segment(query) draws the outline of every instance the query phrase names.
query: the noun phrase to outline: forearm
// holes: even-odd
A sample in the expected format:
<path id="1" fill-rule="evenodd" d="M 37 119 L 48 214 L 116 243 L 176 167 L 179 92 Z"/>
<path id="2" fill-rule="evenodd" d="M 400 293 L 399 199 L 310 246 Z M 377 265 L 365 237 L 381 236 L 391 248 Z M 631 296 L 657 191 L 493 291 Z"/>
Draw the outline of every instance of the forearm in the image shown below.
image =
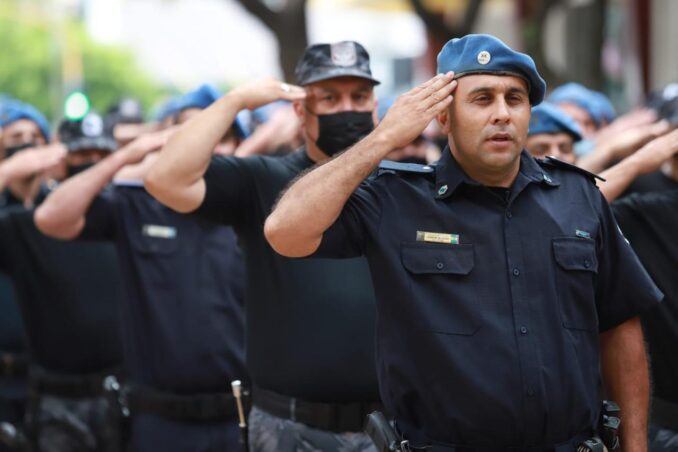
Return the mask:
<path id="1" fill-rule="evenodd" d="M 607 393 L 607 397 L 620 405 L 622 418 L 621 431 L 621 443 L 623 452 L 647 452 L 647 429 L 649 405 L 649 372 L 644 342 L 639 318 L 634 318 L 607 332 L 601 334 L 600 338 L 601 350 L 601 365 L 604 383 Z"/>
<path id="2" fill-rule="evenodd" d="M 118 152 L 105 159 L 90 169 L 68 179 L 64 182 L 53 192 L 47 198 L 38 208 L 34 215 L 34 220 L 38 229 L 45 234 L 53 237 L 68 240 L 78 236 L 85 224 L 85 215 L 91 204 L 95 198 L 121 168 L 126 165 L 125 154 Z"/>
<path id="3" fill-rule="evenodd" d="M 383 158 L 392 148 L 386 138 L 376 133 L 369 136 L 341 155 L 325 164 L 314 169 L 293 183 L 284 194 L 265 223 L 265 235 L 270 244 L 278 253 L 290 257 L 300 257 L 312 254 L 320 245 L 323 233 L 335 222 L 348 199 L 359 185 L 376 167 Z"/>
<path id="4" fill-rule="evenodd" d="M 240 99 L 231 92 L 197 115 L 179 128 L 162 149 L 159 157 L 145 178 L 145 186 L 148 192 L 162 203 L 176 210 L 184 212 L 194 210 L 200 203 L 204 195 L 204 187 L 203 176 L 209 165 L 212 154 L 215 147 L 231 126 L 240 108 Z"/>
<path id="5" fill-rule="evenodd" d="M 601 173 L 600 176 L 607 180 L 598 184 L 599 188 L 601 192 L 608 202 L 612 202 L 621 195 L 638 176 L 638 168 L 633 158 L 629 157 Z"/>

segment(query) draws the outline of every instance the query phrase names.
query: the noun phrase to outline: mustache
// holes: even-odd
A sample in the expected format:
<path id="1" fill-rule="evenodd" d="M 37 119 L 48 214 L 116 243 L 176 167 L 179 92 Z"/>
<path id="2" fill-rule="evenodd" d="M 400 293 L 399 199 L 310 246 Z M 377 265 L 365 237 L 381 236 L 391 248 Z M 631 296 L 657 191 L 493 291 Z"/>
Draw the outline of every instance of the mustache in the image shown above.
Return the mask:
<path id="1" fill-rule="evenodd" d="M 511 141 L 515 141 L 517 137 L 516 131 L 513 127 L 507 126 L 493 126 L 483 131 L 482 137 L 484 141 L 492 139 L 496 136 L 500 136 L 503 138 L 510 139 Z"/>

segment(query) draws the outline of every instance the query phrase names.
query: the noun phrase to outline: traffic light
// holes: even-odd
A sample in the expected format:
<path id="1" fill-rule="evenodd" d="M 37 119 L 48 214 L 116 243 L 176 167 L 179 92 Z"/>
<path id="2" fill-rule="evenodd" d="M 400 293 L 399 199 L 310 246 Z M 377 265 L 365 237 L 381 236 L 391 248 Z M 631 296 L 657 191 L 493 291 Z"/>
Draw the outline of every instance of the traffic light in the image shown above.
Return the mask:
<path id="1" fill-rule="evenodd" d="M 75 91 L 68 95 L 64 104 L 64 115 L 67 120 L 78 120 L 83 118 L 90 110 L 90 102 L 87 96 L 83 93 L 79 91 Z"/>

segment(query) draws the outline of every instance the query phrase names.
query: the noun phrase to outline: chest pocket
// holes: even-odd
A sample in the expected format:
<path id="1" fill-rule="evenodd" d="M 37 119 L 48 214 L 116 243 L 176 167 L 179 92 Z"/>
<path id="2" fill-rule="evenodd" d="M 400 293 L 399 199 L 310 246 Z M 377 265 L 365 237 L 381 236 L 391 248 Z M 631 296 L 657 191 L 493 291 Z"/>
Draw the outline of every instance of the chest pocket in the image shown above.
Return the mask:
<path id="1" fill-rule="evenodd" d="M 474 265 L 474 251 L 473 244 L 449 245 L 414 242 L 406 242 L 401 244 L 401 258 L 403 266 L 407 270 L 409 279 L 409 303 L 412 326 L 416 329 L 422 329 L 436 333 L 460 335 L 473 335 L 480 328 L 480 309 L 478 305 L 471 275 Z"/>
<path id="2" fill-rule="evenodd" d="M 555 269 L 556 285 L 563 325 L 565 328 L 592 331 L 598 331 L 598 319 L 595 301 L 595 283 L 598 270 L 598 263 L 595 242 L 590 239 L 571 237 L 553 238 L 552 242 L 554 257 L 556 264 Z"/>

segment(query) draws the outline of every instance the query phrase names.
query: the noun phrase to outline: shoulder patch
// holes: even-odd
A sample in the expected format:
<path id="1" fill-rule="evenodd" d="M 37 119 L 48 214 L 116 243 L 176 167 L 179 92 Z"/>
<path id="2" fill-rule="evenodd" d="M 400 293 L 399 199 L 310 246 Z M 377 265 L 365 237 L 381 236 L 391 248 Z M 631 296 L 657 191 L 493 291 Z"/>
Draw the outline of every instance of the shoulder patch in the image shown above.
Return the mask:
<path id="1" fill-rule="evenodd" d="M 549 166 L 559 168 L 566 170 L 577 172 L 585 176 L 593 181 L 596 179 L 600 180 L 604 182 L 607 180 L 594 173 L 588 171 L 575 165 L 561 160 L 551 156 L 547 156 L 544 160 L 536 159 L 539 164 L 543 166 Z"/>
<path id="2" fill-rule="evenodd" d="M 424 165 L 413 163 L 404 163 L 388 160 L 382 160 L 379 165 L 377 171 L 377 176 L 387 173 L 401 173 L 420 174 L 425 175 L 435 173 L 435 165 L 428 164 Z"/>

